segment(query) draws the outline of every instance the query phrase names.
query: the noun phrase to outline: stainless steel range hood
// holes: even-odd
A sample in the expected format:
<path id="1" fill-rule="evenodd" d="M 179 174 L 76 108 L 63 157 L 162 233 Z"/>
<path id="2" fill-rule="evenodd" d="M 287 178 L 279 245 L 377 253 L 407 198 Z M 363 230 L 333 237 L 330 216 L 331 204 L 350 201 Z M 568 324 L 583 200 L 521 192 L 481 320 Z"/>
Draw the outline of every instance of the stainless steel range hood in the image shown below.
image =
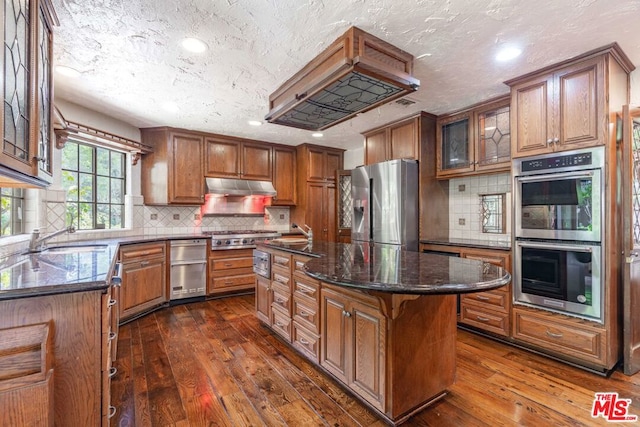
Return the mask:
<path id="1" fill-rule="evenodd" d="M 361 113 L 417 90 L 421 82 L 412 76 L 414 56 L 398 48 L 355 27 L 351 28 L 308 64 L 270 95 L 269 102 L 270 111 L 266 117 L 267 122 L 309 130 L 323 130 L 349 119 Z"/>
<path id="2" fill-rule="evenodd" d="M 272 183 L 268 181 L 254 181 L 237 179 L 219 178 L 214 178 L 206 177 L 206 184 L 208 193 L 213 194 L 236 196 L 247 196 L 251 195 L 272 196 L 276 196 L 276 191 Z"/>

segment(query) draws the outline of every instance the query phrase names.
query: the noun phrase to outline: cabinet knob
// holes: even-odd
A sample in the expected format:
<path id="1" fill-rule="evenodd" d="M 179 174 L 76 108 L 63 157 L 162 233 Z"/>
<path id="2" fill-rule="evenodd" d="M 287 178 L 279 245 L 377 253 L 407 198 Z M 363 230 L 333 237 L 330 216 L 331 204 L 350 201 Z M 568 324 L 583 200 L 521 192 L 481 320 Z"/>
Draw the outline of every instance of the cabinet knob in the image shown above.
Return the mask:
<path id="1" fill-rule="evenodd" d="M 553 139 L 553 143 L 556 144 L 560 143 L 559 142 L 559 137 L 558 139 L 557 137 Z"/>
<path id="2" fill-rule="evenodd" d="M 351 313 L 349 311 L 343 310 L 343 316 L 347 317 L 347 318 L 351 317 Z"/>
<path id="3" fill-rule="evenodd" d="M 549 139 L 546 141 L 547 145 L 551 145 L 553 143 L 553 139 L 549 138 L 551 139 Z"/>

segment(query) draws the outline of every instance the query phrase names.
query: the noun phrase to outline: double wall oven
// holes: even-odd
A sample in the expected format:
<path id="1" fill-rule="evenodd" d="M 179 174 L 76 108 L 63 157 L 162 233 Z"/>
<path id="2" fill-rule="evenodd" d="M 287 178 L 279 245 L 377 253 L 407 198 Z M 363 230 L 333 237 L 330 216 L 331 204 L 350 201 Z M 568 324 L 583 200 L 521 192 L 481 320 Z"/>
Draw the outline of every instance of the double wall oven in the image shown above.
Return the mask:
<path id="1" fill-rule="evenodd" d="M 519 159 L 513 161 L 515 207 L 514 214 L 515 246 L 514 269 L 514 303 L 538 307 L 599 322 L 603 320 L 604 287 L 602 270 L 604 263 L 602 245 L 604 207 L 604 146 L 590 149 L 572 151 Z"/>

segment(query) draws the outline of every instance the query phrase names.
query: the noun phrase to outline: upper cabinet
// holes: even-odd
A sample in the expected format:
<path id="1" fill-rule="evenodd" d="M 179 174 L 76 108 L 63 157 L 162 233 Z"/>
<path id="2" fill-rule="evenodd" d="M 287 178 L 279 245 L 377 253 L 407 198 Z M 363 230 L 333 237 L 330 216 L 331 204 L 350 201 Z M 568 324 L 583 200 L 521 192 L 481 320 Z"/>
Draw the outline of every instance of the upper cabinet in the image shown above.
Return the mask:
<path id="1" fill-rule="evenodd" d="M 220 136 L 205 137 L 206 152 L 205 175 L 210 177 L 231 178 L 240 178 L 250 180 L 259 180 L 272 181 L 272 150 L 271 145 L 259 143 L 254 141 L 242 140 Z"/>
<path id="2" fill-rule="evenodd" d="M 394 159 L 418 159 L 420 147 L 419 122 L 419 117 L 414 117 L 409 119 L 390 125 L 364 133 L 365 139 L 365 164 L 371 164 Z"/>
<path id="3" fill-rule="evenodd" d="M 635 68 L 615 43 L 564 62 L 506 82 L 511 87 L 512 125 L 512 157 L 521 157 L 606 144 L 609 138 L 609 113 L 620 110 L 622 105 L 627 103 L 628 95 L 628 74 Z"/>
<path id="4" fill-rule="evenodd" d="M 4 50 L 2 70 L 4 79 L 3 92 L 3 102 L 0 108 L 0 126 L 3 132 L 3 142 L 0 154 L 0 183 L 15 183 L 19 182 L 39 186 L 46 186 L 52 181 L 52 166 L 51 161 L 53 144 L 52 71 L 51 65 L 53 48 L 53 26 L 58 24 L 53 7 L 49 0 L 28 0 L 21 2 L 6 2 L 4 10 Z"/>
<path id="5" fill-rule="evenodd" d="M 302 152 L 306 158 L 304 164 L 306 164 L 307 181 L 320 182 L 335 181 L 335 172 L 343 167 L 343 150 L 334 150 L 323 147 L 307 145 Z"/>
<path id="6" fill-rule="evenodd" d="M 462 111 L 438 117 L 436 138 L 437 148 L 437 178 L 449 178 L 457 176 L 509 170 L 510 164 L 511 137 L 510 132 L 510 112 L 509 97 L 504 97 L 472 106 Z"/>
<path id="7" fill-rule="evenodd" d="M 143 195 L 145 204 L 154 205 L 174 204 L 191 205 L 203 205 L 205 193 L 203 171 L 203 136 L 199 134 L 170 128 L 150 128 L 141 130 L 142 142 L 152 147 L 154 152 L 146 154 L 142 162 L 141 179 Z"/>
<path id="8" fill-rule="evenodd" d="M 274 165 L 273 176 L 273 182 L 276 192 L 276 196 L 272 198 L 272 205 L 277 206 L 291 206 L 296 204 L 296 191 L 297 187 L 296 178 L 296 147 L 273 146 L 273 161 Z"/>

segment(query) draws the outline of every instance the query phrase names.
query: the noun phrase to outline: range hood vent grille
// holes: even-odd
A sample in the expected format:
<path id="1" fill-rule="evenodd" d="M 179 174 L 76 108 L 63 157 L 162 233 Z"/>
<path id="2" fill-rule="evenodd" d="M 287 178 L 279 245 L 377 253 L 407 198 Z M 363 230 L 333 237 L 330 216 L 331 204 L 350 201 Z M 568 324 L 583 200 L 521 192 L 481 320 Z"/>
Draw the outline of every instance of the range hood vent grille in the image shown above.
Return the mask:
<path id="1" fill-rule="evenodd" d="M 413 68 L 413 56 L 402 50 L 355 27 L 352 27 L 324 51 L 288 80 L 269 97 L 270 110 L 265 119 L 269 122 L 308 130 L 323 130 L 342 122 L 356 115 L 401 97 L 418 89 L 420 82 L 411 75 Z"/>
<path id="2" fill-rule="evenodd" d="M 272 183 L 268 181 L 254 181 L 237 179 L 217 178 L 206 178 L 206 182 L 208 193 L 213 194 L 236 196 L 248 196 L 252 195 L 269 196 L 276 196 L 276 191 Z"/>

